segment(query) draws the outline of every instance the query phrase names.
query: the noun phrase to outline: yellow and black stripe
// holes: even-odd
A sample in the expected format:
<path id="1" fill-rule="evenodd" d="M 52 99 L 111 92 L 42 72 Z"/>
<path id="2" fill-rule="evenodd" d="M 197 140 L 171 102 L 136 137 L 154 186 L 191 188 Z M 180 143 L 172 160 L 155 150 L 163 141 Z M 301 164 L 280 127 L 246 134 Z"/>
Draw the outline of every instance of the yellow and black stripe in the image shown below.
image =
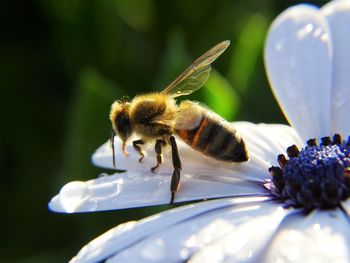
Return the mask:
<path id="1" fill-rule="evenodd" d="M 175 130 L 178 136 L 185 142 L 193 148 L 209 156 L 219 160 L 231 162 L 242 162 L 248 160 L 248 156 L 244 142 L 237 133 L 237 132 L 229 123 L 222 119 L 217 118 L 213 118 L 209 115 L 203 112 L 203 116 L 198 127 L 191 130 Z"/>

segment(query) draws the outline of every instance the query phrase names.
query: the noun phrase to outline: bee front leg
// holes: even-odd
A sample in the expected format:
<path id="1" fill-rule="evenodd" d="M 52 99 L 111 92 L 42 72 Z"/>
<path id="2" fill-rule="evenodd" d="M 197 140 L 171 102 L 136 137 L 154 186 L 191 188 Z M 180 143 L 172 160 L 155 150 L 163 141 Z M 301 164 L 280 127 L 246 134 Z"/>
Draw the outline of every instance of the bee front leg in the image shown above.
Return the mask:
<path id="1" fill-rule="evenodd" d="M 139 144 L 144 144 L 144 141 L 141 139 L 133 141 L 133 146 L 135 150 L 139 153 L 141 157 L 140 156 L 139 162 L 143 162 L 142 161 L 145 156 L 145 154 L 141 147 L 140 148 Z"/>
<path id="2" fill-rule="evenodd" d="M 110 143 L 112 150 L 112 157 L 113 167 L 116 167 L 115 162 L 115 149 L 114 138 L 116 134 L 114 130 L 112 128 L 110 139 Z"/>
<path id="3" fill-rule="evenodd" d="M 171 192 L 171 199 L 170 204 L 173 204 L 175 196 L 176 191 L 177 191 L 180 180 L 181 162 L 179 155 L 177 146 L 176 141 L 174 136 L 171 136 L 169 139 L 171 145 L 172 151 L 172 158 L 174 170 L 173 173 L 171 180 L 170 190 Z"/>
<path id="4" fill-rule="evenodd" d="M 151 170 L 153 172 L 161 165 L 163 161 L 162 150 L 162 146 L 165 146 L 166 144 L 166 142 L 165 141 L 161 139 L 157 139 L 155 145 L 155 150 L 156 154 L 157 162 L 156 166 L 152 167 Z"/>

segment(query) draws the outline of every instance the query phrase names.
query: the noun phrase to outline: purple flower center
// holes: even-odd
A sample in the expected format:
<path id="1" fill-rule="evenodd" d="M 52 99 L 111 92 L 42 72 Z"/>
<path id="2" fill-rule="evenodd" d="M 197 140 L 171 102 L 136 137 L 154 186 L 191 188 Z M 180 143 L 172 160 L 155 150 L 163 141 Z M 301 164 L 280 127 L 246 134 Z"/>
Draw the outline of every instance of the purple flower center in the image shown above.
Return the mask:
<path id="1" fill-rule="evenodd" d="M 329 137 L 323 137 L 319 146 L 316 144 L 316 140 L 312 139 L 307 142 L 307 146 L 299 151 L 295 144 L 287 149 L 288 159 L 283 155 L 278 156 L 279 167 L 272 167 L 268 170 L 272 176 L 272 184 L 269 188 L 271 192 L 285 202 L 286 206 L 303 207 L 307 209 L 320 208 L 331 208 L 339 205 L 341 201 L 350 196 L 350 137 L 346 142 L 341 139 L 340 135 L 335 134 L 332 141 Z"/>

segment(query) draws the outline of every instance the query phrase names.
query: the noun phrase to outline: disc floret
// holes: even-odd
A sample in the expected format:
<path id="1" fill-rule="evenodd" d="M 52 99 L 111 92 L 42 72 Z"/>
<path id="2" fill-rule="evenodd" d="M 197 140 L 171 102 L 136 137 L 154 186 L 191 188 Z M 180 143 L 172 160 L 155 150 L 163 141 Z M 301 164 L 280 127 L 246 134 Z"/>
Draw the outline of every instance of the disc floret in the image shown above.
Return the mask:
<path id="1" fill-rule="evenodd" d="M 277 157 L 279 166 L 272 166 L 269 170 L 272 177 L 271 182 L 266 184 L 267 188 L 275 195 L 285 202 L 286 206 L 303 207 L 307 209 L 318 208 L 329 208 L 337 206 L 344 200 L 350 196 L 350 136 L 347 141 L 341 139 L 340 134 L 335 134 L 332 139 L 329 137 L 322 137 L 319 146 L 314 138 L 307 141 L 307 146 L 300 151 L 297 146 L 293 145 L 287 148 L 288 159 L 282 154 Z"/>

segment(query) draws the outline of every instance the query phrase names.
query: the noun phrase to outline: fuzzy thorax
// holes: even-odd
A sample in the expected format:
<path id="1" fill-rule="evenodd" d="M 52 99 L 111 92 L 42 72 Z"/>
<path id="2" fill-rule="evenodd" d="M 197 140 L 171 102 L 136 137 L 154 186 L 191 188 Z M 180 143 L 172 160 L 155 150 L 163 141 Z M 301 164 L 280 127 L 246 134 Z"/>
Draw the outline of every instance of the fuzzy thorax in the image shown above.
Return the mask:
<path id="1" fill-rule="evenodd" d="M 177 112 L 178 112 L 178 108 L 175 103 L 174 99 L 167 95 L 160 93 L 151 93 L 153 94 L 142 95 L 136 97 L 131 101 L 129 111 L 130 121 L 134 132 L 140 136 L 144 140 L 152 140 L 160 138 L 170 136 L 173 132 L 173 127 Z"/>

